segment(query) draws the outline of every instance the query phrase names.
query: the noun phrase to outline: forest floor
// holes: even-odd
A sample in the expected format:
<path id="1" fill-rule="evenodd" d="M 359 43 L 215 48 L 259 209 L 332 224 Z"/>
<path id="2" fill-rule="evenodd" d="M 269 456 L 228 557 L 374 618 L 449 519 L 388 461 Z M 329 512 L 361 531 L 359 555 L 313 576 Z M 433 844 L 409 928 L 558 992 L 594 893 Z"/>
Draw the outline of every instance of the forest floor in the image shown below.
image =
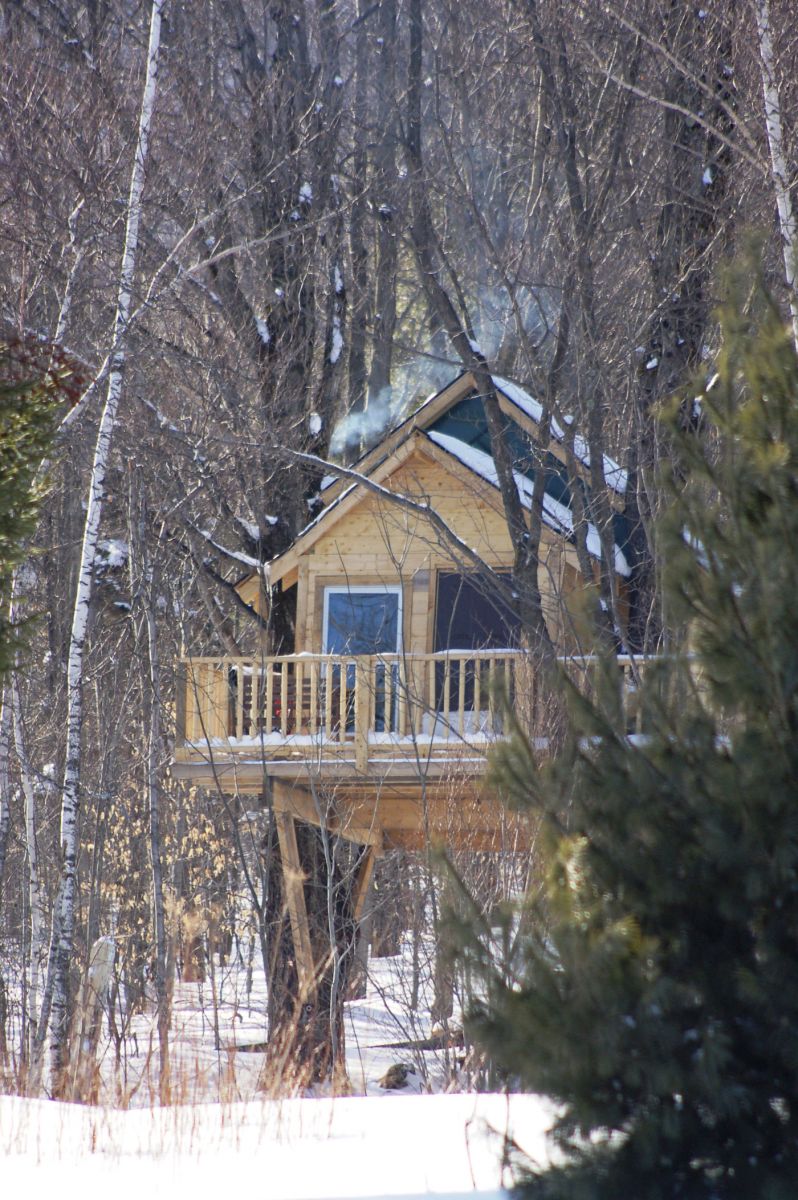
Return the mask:
<path id="1" fill-rule="evenodd" d="M 347 1004 L 347 1068 L 354 1095 L 273 1100 L 257 1090 L 264 1055 L 253 1048 L 263 1041 L 265 1000 L 264 977 L 255 962 L 216 966 L 211 981 L 176 985 L 171 1035 L 173 1091 L 177 1102 L 165 1109 L 157 1105 L 157 1039 L 151 1014 L 136 1016 L 118 1052 L 110 1038 L 102 1053 L 103 1103 L 92 1107 L 0 1096 L 0 1153 L 4 1193 L 92 1197 L 112 1192 L 115 1200 L 184 1196 L 204 1200 L 245 1183 L 259 1198 L 290 1198 L 496 1195 L 511 1182 L 510 1147 L 519 1146 L 539 1165 L 549 1159 L 545 1134 L 553 1119 L 552 1106 L 536 1096 L 475 1094 L 462 1091 L 454 1049 L 431 1050 L 417 1045 L 431 1034 L 427 987 L 412 988 L 413 968 L 408 954 L 371 960 L 366 998 Z M 379 1084 L 388 1068 L 400 1062 L 409 1069 L 403 1089 L 387 1090 Z"/>

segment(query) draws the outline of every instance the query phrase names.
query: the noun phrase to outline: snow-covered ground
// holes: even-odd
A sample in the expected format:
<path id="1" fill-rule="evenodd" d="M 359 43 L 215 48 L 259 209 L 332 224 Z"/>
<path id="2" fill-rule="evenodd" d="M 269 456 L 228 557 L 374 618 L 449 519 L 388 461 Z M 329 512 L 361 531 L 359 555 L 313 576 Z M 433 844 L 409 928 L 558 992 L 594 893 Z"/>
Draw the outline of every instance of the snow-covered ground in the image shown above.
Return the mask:
<path id="1" fill-rule="evenodd" d="M 0 1156 L 3 1195 L 43 1196 L 56 1187 L 62 1197 L 111 1195 L 114 1200 L 147 1200 L 174 1195 L 213 1200 L 243 1185 L 259 1197 L 290 1198 L 496 1194 L 512 1180 L 506 1147 L 519 1144 L 535 1163 L 547 1162 L 545 1135 L 554 1113 L 540 1097 L 467 1094 L 440 1090 L 457 1084 L 453 1051 L 429 1051 L 386 1044 L 419 1040 L 430 1032 L 424 987 L 414 1012 L 407 1005 L 407 958 L 372 959 L 367 998 L 348 1004 L 347 1063 L 354 1096 L 270 1100 L 256 1090 L 263 1054 L 242 1048 L 263 1042 L 265 990 L 257 968 L 248 976 L 243 964 L 215 968 L 215 983 L 177 985 L 172 1026 L 173 1075 L 179 1103 L 163 1109 L 156 1106 L 157 1041 L 150 1015 L 136 1017 L 118 1062 L 110 1044 L 102 1062 L 105 1103 L 95 1108 L 0 1096 Z M 412 1069 L 402 1091 L 386 1091 L 378 1082 L 397 1061 Z"/>
<path id="2" fill-rule="evenodd" d="M 254 1048 L 263 1045 L 266 1023 L 266 991 L 264 975 L 256 954 L 248 972 L 245 962 L 218 966 L 203 983 L 178 983 L 175 988 L 172 1013 L 171 1049 L 173 1094 L 180 1103 L 247 1101 L 256 1098 L 265 1055 Z M 433 947 L 423 944 L 416 967 L 418 977 L 415 990 L 412 984 L 412 950 L 408 943 L 398 957 L 370 958 L 366 997 L 346 1004 L 347 1071 L 354 1095 L 385 1096 L 380 1083 L 389 1067 L 401 1061 L 413 1072 L 403 1093 L 440 1092 L 458 1086 L 457 1049 L 426 1050 L 400 1044 L 426 1039 L 432 1031 L 430 970 Z M 154 1011 L 133 1016 L 118 1058 L 112 1042 L 105 1043 L 100 1062 L 104 1098 L 123 1107 L 152 1107 L 157 1096 L 157 1036 Z M 459 1014 L 455 1012 L 453 1026 L 459 1025 Z"/>
<path id="3" fill-rule="evenodd" d="M 505 1164 L 505 1136 L 513 1138 L 540 1162 L 545 1156 L 543 1134 L 551 1115 L 539 1098 L 465 1095 L 395 1095 L 176 1106 L 168 1109 L 136 1109 L 125 1111 L 0 1098 L 0 1149 L 3 1195 L 109 1197 L 115 1200 L 153 1200 L 157 1197 L 190 1197 L 194 1200 L 217 1200 L 244 1187 L 260 1198 L 292 1198 L 495 1194 L 511 1180 Z"/>

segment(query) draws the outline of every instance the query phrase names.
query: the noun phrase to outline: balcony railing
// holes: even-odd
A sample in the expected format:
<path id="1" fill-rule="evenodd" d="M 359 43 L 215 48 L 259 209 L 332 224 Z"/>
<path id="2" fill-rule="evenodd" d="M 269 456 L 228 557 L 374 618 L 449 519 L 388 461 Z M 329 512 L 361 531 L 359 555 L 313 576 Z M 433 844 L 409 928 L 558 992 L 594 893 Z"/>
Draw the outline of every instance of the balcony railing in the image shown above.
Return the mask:
<path id="1" fill-rule="evenodd" d="M 454 651 L 436 653 L 347 657 L 307 654 L 257 658 L 192 658 L 185 661 L 186 684 L 184 709 L 178 736 L 188 747 L 227 743 L 233 750 L 256 744 L 271 758 L 277 758 L 289 748 L 294 757 L 304 746 L 353 753 L 358 769 L 365 769 L 370 756 L 404 744 L 472 747 L 484 753 L 485 743 L 502 736 L 507 703 L 523 719 L 540 710 L 540 698 L 534 695 L 534 679 L 529 656 L 520 650 Z M 594 659 L 565 659 L 568 672 L 580 687 L 588 687 Z M 632 693 L 640 660 L 618 659 L 627 695 Z"/>
<path id="2" fill-rule="evenodd" d="M 222 739 L 241 743 L 254 740 L 262 744 L 317 742 L 351 743 L 361 752 L 370 740 L 378 744 L 411 739 L 468 741 L 499 736 L 502 731 L 502 695 L 513 701 L 522 654 L 512 651 L 470 651 L 419 655 L 388 655 L 347 657 L 306 654 L 256 659 L 194 658 L 186 661 L 185 740 L 190 743 Z"/>

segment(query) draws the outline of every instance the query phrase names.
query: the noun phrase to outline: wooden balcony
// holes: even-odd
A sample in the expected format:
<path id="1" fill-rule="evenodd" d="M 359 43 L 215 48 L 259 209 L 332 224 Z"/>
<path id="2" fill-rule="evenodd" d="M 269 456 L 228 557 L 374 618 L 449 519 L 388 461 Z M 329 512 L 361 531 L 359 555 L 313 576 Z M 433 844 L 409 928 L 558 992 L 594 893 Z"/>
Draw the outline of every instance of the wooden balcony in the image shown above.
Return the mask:
<path id="1" fill-rule="evenodd" d="M 417 772 L 421 757 L 427 775 L 453 761 L 482 770 L 488 745 L 503 733 L 501 695 L 515 696 L 525 657 L 517 651 L 471 651 L 420 655 L 391 655 L 344 657 L 308 654 L 256 659 L 191 658 L 184 662 L 185 684 L 175 757 L 176 773 L 199 781 L 208 775 L 218 782 L 220 769 L 236 769 L 241 784 L 254 763 L 275 776 L 292 777 L 315 767 L 331 774 L 365 776 Z"/>
<path id="2" fill-rule="evenodd" d="M 201 784 L 245 791 L 261 791 L 264 772 L 273 778 L 300 780 L 308 775 L 364 781 L 437 779 L 454 774 L 477 776 L 483 774 L 488 748 L 505 734 L 504 718 L 507 702 L 534 734 L 542 700 L 535 693 L 529 658 L 523 651 L 488 650 L 347 657 L 307 654 L 257 658 L 189 658 L 183 664 L 185 683 L 179 702 L 174 774 Z M 589 687 L 592 659 L 565 659 L 569 673 Z M 630 692 L 637 665 L 630 659 L 618 659 Z"/>

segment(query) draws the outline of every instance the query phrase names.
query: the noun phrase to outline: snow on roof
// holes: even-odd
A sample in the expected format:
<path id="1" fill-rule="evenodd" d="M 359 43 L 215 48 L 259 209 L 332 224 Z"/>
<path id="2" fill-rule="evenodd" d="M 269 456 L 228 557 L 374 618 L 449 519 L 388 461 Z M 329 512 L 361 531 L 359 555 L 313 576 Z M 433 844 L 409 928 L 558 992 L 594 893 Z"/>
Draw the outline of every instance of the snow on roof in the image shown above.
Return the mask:
<path id="1" fill-rule="evenodd" d="M 492 380 L 497 389 L 536 423 L 540 425 L 543 415 L 543 405 L 532 397 L 517 385 L 499 376 L 492 376 Z M 604 473 L 607 484 L 617 493 L 624 494 L 627 484 L 627 472 L 611 458 L 605 454 L 604 459 Z M 590 468 L 590 451 L 586 440 L 580 434 L 574 434 L 574 454 L 585 467 Z M 551 426 L 552 435 L 562 444 L 565 439 L 565 431 L 558 421 L 552 417 Z M 572 418 L 565 417 L 566 424 L 572 423 Z"/>
<path id="2" fill-rule="evenodd" d="M 541 422 L 543 415 L 543 405 L 532 397 L 517 385 L 499 376 L 492 376 L 492 382 L 497 389 L 530 417 L 537 425 Z"/>
<path id="3" fill-rule="evenodd" d="M 544 406 L 518 385 L 500 376 L 494 375 L 490 377 L 496 389 L 535 423 L 539 425 L 543 419 Z M 627 472 L 609 456 L 604 455 L 604 473 L 607 484 L 618 494 L 623 494 L 627 486 Z M 573 443 L 575 456 L 585 467 L 590 468 L 590 453 L 587 441 L 580 434 L 575 434 Z M 560 443 L 564 443 L 566 434 L 562 426 L 554 417 L 551 422 L 551 433 Z M 410 416 L 416 419 L 432 401 L 442 393 L 438 392 L 428 397 Z M 564 417 L 565 423 L 571 425 L 573 417 Z M 401 427 L 404 422 L 400 422 L 391 432 Z"/>
<path id="4" fill-rule="evenodd" d="M 470 446 L 454 437 L 434 431 L 428 431 L 425 436 L 461 462 L 476 474 L 495 487 L 499 486 L 498 475 L 493 458 L 476 447 Z M 575 529 L 572 510 L 544 492 L 543 503 L 543 516 L 547 525 L 557 532 L 566 536 L 572 537 Z M 528 507 L 531 503 L 534 483 L 521 472 L 513 471 L 521 503 Z M 586 543 L 589 553 L 597 558 L 601 558 L 601 547 L 599 535 L 595 525 L 588 523 Z M 615 544 L 615 571 L 627 577 L 630 573 L 630 568 L 624 553 Z"/>

